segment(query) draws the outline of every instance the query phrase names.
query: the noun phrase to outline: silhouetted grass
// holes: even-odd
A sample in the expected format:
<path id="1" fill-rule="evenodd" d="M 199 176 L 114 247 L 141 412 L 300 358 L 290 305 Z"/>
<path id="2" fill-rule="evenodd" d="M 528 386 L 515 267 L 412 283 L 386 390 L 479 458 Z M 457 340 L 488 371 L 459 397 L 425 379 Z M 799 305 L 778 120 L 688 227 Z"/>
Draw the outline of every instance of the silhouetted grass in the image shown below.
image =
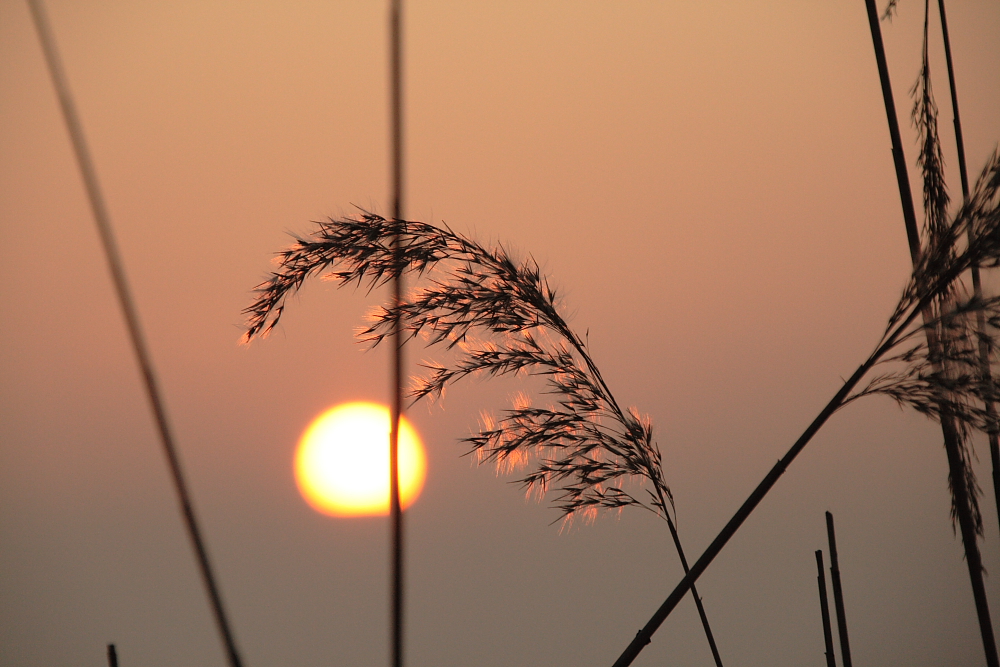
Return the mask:
<path id="1" fill-rule="evenodd" d="M 518 480 L 527 493 L 541 498 L 551 491 L 566 523 L 579 515 L 591 521 L 600 510 L 619 510 L 630 505 L 643 508 L 665 520 L 686 573 L 689 568 L 670 512 L 675 508 L 672 494 L 664 479 L 661 453 L 653 437 L 651 421 L 633 408 L 621 408 L 592 358 L 585 340 L 573 331 L 559 312 L 557 294 L 531 257 L 518 261 L 501 245 L 486 247 L 453 231 L 420 222 L 391 220 L 363 211 L 358 217 L 325 221 L 278 256 L 279 270 L 257 288 L 258 298 L 247 310 L 248 328 L 244 341 L 266 334 L 280 320 L 286 297 L 298 289 L 309 276 L 328 270 L 330 279 L 375 289 L 403 272 L 426 278 L 419 289 L 398 304 L 382 307 L 373 313 L 370 325 L 358 333 L 360 339 L 374 346 L 386 339 L 398 319 L 407 338 L 423 337 L 429 346 L 440 346 L 455 353 L 450 364 L 425 362 L 426 375 L 415 380 L 408 394 L 415 401 L 440 399 L 450 385 L 470 376 L 536 375 L 544 379 L 551 405 L 536 406 L 522 393 L 499 418 L 483 412 L 479 434 L 463 439 L 482 462 L 493 462 L 502 472 L 531 468 Z M 722 665 L 701 599 L 692 592 L 717 666 Z M 399 232 L 402 243 L 394 256 L 390 238 Z"/>
<path id="2" fill-rule="evenodd" d="M 450 364 L 425 363 L 428 374 L 415 380 L 408 394 L 413 400 L 440 398 L 449 386 L 471 375 L 503 376 L 524 373 L 543 377 L 555 403 L 548 407 L 532 406 L 524 394 L 498 420 L 484 414 L 481 433 L 465 439 L 481 460 L 495 463 L 501 470 L 510 471 L 534 460 L 537 467 L 520 480 L 527 491 L 540 496 L 556 488 L 555 504 L 569 521 L 579 513 L 591 519 L 598 510 L 637 506 L 665 518 L 673 508 L 673 498 L 662 472 L 662 456 L 653 438 L 650 421 L 632 408 L 622 410 L 602 377 L 584 342 L 567 324 L 557 309 L 557 295 L 532 258 L 516 262 L 502 245 L 486 248 L 448 229 L 411 221 L 399 222 L 403 243 L 401 265 L 395 261 L 388 241 L 396 223 L 366 211 L 359 216 L 320 223 L 312 235 L 279 254 L 280 270 L 257 288 L 258 298 L 246 311 L 249 317 L 245 342 L 268 331 L 280 320 L 286 295 L 297 290 L 308 276 L 333 268 L 329 276 L 344 285 L 355 283 L 372 289 L 388 282 L 396 273 L 430 274 L 424 285 L 395 307 L 381 307 L 372 316 L 372 324 L 358 333 L 360 340 L 376 345 L 386 337 L 397 315 L 409 339 L 422 334 L 430 346 L 439 345 L 456 353 Z M 626 490 L 622 484 L 629 479 L 646 485 L 645 493 Z"/>

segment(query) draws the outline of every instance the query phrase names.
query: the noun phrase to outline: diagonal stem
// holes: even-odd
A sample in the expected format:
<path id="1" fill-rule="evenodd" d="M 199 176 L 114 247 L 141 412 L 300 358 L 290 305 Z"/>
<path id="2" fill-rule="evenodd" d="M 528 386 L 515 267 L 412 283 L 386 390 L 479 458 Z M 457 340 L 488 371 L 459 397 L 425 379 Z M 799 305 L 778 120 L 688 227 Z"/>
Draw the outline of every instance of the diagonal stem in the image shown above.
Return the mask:
<path id="1" fill-rule="evenodd" d="M 224 644 L 230 667 L 240 667 L 241 662 L 204 541 L 194 511 L 193 502 L 185 479 L 148 348 L 141 327 L 137 310 L 129 288 L 123 264 L 113 232 L 106 204 L 98 182 L 96 170 L 85 140 L 82 126 L 71 93 L 42 0 L 27 0 L 36 27 L 53 84 L 56 90 L 111 275 L 152 411 L 174 485 L 187 531 L 193 545 L 202 578 L 207 591 L 218 629 Z M 109 645 L 109 658 L 115 655 L 113 645 Z"/>

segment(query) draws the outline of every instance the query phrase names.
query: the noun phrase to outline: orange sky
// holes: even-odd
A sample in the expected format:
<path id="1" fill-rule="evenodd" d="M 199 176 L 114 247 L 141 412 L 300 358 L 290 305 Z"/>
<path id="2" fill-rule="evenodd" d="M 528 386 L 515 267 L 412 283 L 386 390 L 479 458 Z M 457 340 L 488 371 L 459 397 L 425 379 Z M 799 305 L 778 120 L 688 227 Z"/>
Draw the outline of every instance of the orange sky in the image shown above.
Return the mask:
<path id="1" fill-rule="evenodd" d="M 909 263 L 864 3 L 514 2 L 413 1 L 406 4 L 408 215 L 532 253 L 562 293 L 571 324 L 588 334 L 595 358 L 619 399 L 652 416 L 689 555 L 698 553 L 873 345 L 907 276 Z M 387 400 L 386 352 L 362 353 L 350 337 L 366 310 L 384 296 L 309 283 L 269 339 L 241 349 L 241 312 L 276 252 L 314 220 L 364 207 L 388 211 L 385 10 L 381 2 L 73 2 L 47 2 L 236 632 L 248 665 L 382 664 L 388 655 L 387 530 L 384 519 L 336 520 L 313 513 L 297 494 L 290 464 L 296 440 L 312 416 L 343 400 Z M 0 1 L 0 350 L 0 665 L 102 664 L 105 643 L 117 642 L 123 665 L 224 664 L 63 127 L 24 2 Z M 726 665 L 821 665 L 823 647 L 812 551 L 825 547 L 824 510 L 835 513 L 854 657 L 860 665 L 979 664 L 981 651 L 961 548 L 949 525 L 945 459 L 936 425 L 878 398 L 838 414 L 808 448 L 699 583 Z M 428 483 L 409 515 L 408 657 L 411 665 L 610 664 L 678 580 L 681 571 L 663 525 L 635 510 L 559 535 L 554 510 L 528 502 L 489 469 L 474 469 L 456 440 L 475 428 L 479 409 L 502 409 L 519 382 L 456 386 L 441 409 L 411 412 L 428 446 Z M 953 4 L 949 15 L 970 168 L 977 172 L 1000 136 L 1000 4 Z M 915 150 L 906 94 L 918 71 L 922 5 L 903 1 L 898 19 L 883 26 L 911 174 Z M 712 664 L 693 606 L 688 601 L 670 618 L 636 664 Z M 987 584 L 995 620 L 1000 618 L 1000 554 L 995 505 L 985 499 Z M 932 63 L 949 168 L 955 167 L 943 57 L 935 46 Z M 989 455 L 980 447 L 979 483 L 989 487 Z"/>

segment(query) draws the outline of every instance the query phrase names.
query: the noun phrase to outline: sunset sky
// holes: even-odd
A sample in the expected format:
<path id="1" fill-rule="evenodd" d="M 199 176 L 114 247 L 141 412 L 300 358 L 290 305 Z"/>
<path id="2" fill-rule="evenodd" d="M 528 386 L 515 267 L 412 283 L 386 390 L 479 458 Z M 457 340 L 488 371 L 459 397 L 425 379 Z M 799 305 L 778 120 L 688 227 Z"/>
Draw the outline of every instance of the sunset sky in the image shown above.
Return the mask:
<path id="1" fill-rule="evenodd" d="M 652 418 L 686 551 L 693 560 L 875 344 L 908 276 L 910 265 L 864 2 L 405 1 L 407 215 L 534 256 L 561 294 L 563 313 L 582 336 L 618 399 Z M 226 604 L 247 667 L 387 664 L 389 649 L 389 526 L 386 518 L 334 518 L 317 513 L 300 497 L 292 470 L 296 441 L 314 417 L 340 402 L 389 400 L 388 350 L 363 351 L 351 336 L 368 310 L 389 296 L 313 281 L 293 300 L 272 336 L 241 348 L 243 311 L 278 251 L 317 221 L 365 209 L 390 214 L 385 1 L 47 1 L 49 12 L 97 168 Z M 225 664 L 42 54 L 24 1 L 0 0 L 0 538 L 0 667 L 104 665 L 106 643 L 116 642 L 122 667 Z M 726 667 L 824 665 L 814 551 L 826 547 L 824 511 L 835 515 L 853 658 L 858 665 L 984 664 L 967 571 L 950 522 L 946 461 L 938 425 L 879 397 L 838 412 L 799 458 L 698 583 Z M 412 666 L 611 665 L 683 573 L 662 520 L 633 509 L 560 531 L 558 512 L 461 454 L 482 410 L 502 411 L 514 393 L 539 386 L 522 380 L 471 381 L 450 391 L 442 407 L 415 406 L 408 414 L 428 449 L 424 493 L 407 513 L 407 664 Z M 1000 2 L 953 3 L 948 9 L 969 166 L 976 175 L 1000 137 Z M 914 193 L 920 193 L 907 92 L 918 74 L 924 3 L 901 0 L 899 16 L 883 30 Z M 694 607 L 688 598 L 666 622 L 636 665 L 713 665 Z M 937 18 L 930 52 L 952 197 L 961 197 Z M 983 552 L 994 625 L 1000 629 L 1000 539 L 992 494 L 985 494 Z M 989 450 L 977 440 L 979 485 L 990 490 Z M 412 345 L 408 373 L 440 353 Z"/>

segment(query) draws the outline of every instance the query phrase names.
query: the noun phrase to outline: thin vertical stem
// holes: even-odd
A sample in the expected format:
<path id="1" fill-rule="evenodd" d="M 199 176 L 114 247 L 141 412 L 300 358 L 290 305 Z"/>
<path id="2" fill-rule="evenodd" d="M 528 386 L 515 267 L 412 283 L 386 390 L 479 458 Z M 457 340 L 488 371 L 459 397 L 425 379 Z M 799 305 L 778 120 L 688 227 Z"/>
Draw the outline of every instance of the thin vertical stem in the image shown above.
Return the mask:
<path id="1" fill-rule="evenodd" d="M 977 541 L 977 526 L 972 514 L 970 494 L 976 491 L 967 487 L 964 461 L 961 452 L 961 437 L 948 410 L 942 405 L 941 416 L 941 427 L 949 468 L 949 479 L 952 491 L 954 512 L 958 520 L 987 663 L 988 667 L 1000 667 L 984 584 L 982 563 Z M 919 236 L 915 247 L 916 222 L 906 163 L 904 158 L 878 17 L 873 0 L 865 0 L 878 67 L 892 145 L 895 167 L 912 261 L 915 266 L 920 256 Z M 927 329 L 928 352 L 933 356 L 940 343 L 934 330 Z"/>
<path id="2" fill-rule="evenodd" d="M 395 315 L 391 335 L 393 355 L 392 374 L 392 397 L 390 443 L 390 496 L 392 563 L 392 607 L 391 666 L 399 667 L 403 664 L 403 591 L 404 587 L 403 566 L 403 520 L 399 489 L 398 447 L 400 422 L 403 406 L 402 388 L 403 342 L 399 310 L 402 300 L 403 241 L 400 232 L 404 213 L 403 198 L 402 60 L 402 11 L 401 0 L 391 0 L 390 20 L 391 114 L 393 216 L 396 225 L 392 243 L 396 273 L 393 282 L 393 302 Z"/>
<path id="3" fill-rule="evenodd" d="M 838 627 L 838 631 L 841 647 L 842 659 L 844 667 L 852 667 L 852 663 L 846 619 L 846 613 L 842 589 L 833 518 L 831 512 L 826 512 L 826 520 L 831 564 L 830 569 Z"/>
<path id="4" fill-rule="evenodd" d="M 958 104 L 953 62 L 944 0 L 938 0 L 938 4 L 949 82 L 950 94 L 953 112 L 953 122 L 964 203 L 968 203 L 969 193 L 969 183 L 963 136 Z M 992 430 L 988 434 L 992 466 L 992 477 L 996 503 L 1000 520 L 1000 438 L 996 430 Z M 990 362 L 991 353 L 989 339 L 985 336 L 981 335 L 979 341 L 980 364 L 984 381 L 992 383 L 992 374 Z M 982 288 L 980 270 L 978 266 L 972 266 L 971 271 L 974 295 L 979 300 L 982 296 Z M 992 400 L 986 400 L 984 406 L 988 416 L 995 429 L 997 420 L 996 406 Z M 985 314 L 980 311 L 977 315 L 977 324 L 980 334 L 986 331 Z"/>
<path id="5" fill-rule="evenodd" d="M 107 644 L 107 651 L 108 663 L 109 667 L 118 667 L 118 662 L 116 649 L 115 644 Z"/>
<path id="6" fill-rule="evenodd" d="M 816 550 L 815 555 L 817 564 L 818 576 L 817 575 L 823 628 L 824 633 L 825 653 L 827 667 L 836 667 L 828 600 L 823 561 L 822 550 Z"/>
<path id="7" fill-rule="evenodd" d="M 138 313 L 129 289 L 123 265 L 111 225 L 107 207 L 99 185 L 96 170 L 86 143 L 83 131 L 42 0 L 27 0 L 37 30 L 53 84 L 57 94 L 104 251 L 109 271 L 127 327 L 164 452 L 166 456 L 186 527 L 195 551 L 202 578 L 207 590 L 217 626 L 224 643 L 230 667 L 240 667 L 241 663 L 196 517 L 168 420 L 151 359 L 140 324 Z"/>

